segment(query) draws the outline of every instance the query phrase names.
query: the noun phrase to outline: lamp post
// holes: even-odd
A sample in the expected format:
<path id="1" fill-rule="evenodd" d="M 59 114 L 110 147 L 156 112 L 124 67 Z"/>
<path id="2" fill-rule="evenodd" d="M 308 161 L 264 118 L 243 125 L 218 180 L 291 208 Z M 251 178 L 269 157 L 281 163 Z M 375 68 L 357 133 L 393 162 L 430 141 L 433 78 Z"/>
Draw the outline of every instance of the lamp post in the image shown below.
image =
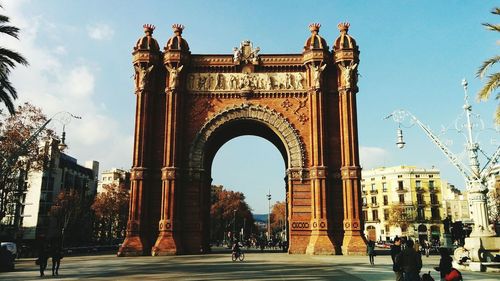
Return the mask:
<path id="1" fill-rule="evenodd" d="M 270 219 L 271 206 L 270 205 L 271 198 L 270 189 L 269 192 L 266 196 L 268 200 L 268 224 L 267 226 L 268 236 L 267 238 L 269 242 L 271 236 Z"/>
<path id="2" fill-rule="evenodd" d="M 431 140 L 445 155 L 453 165 L 457 168 L 464 179 L 469 193 L 469 202 L 472 207 L 472 218 L 474 222 L 474 228 L 470 236 L 473 237 L 486 237 L 496 235 L 488 228 L 488 211 L 486 203 L 487 199 L 486 195 L 488 191 L 485 185 L 488 175 L 496 163 L 500 155 L 500 146 L 496 151 L 489 159 L 488 163 L 481 170 L 478 158 L 478 151 L 482 151 L 477 143 L 473 133 L 474 124 L 472 122 L 472 108 L 468 101 L 467 88 L 468 84 L 465 78 L 462 82 L 465 94 L 465 103 L 463 106 L 466 118 L 465 123 L 459 127 L 458 124 L 456 129 L 463 132 L 466 139 L 466 148 L 469 160 L 468 165 L 464 165 L 455 154 L 453 154 L 443 142 L 424 124 L 408 111 L 399 110 L 386 117 L 385 119 L 392 117 L 399 125 L 398 129 L 397 144 L 399 148 L 403 148 L 405 143 L 400 125 L 403 120 L 408 116 L 412 122 L 418 125 Z"/>
<path id="3" fill-rule="evenodd" d="M 233 243 L 236 236 L 236 214 L 237 210 L 235 208 L 233 211 L 233 236 L 232 234 L 233 238 L 232 236 Z"/>

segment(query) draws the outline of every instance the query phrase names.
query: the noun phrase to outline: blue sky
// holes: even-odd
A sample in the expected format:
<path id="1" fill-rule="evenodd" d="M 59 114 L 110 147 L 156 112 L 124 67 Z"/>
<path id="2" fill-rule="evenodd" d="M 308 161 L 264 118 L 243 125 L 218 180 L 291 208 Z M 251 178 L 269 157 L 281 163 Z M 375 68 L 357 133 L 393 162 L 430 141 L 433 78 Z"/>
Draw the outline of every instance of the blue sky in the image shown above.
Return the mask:
<path id="1" fill-rule="evenodd" d="M 189 43 L 192 53 L 228 53 L 243 40 L 249 39 L 265 53 L 300 53 L 309 33 L 308 26 L 312 21 L 322 23 L 320 33 L 330 45 L 338 35 L 337 24 L 343 20 L 351 23 L 350 33 L 357 41 L 361 50 L 359 70 L 358 119 L 362 168 L 368 169 L 380 166 L 405 165 L 440 168 L 443 178 L 463 189 L 463 180 L 440 152 L 416 126 L 404 130 L 407 148 L 399 150 L 394 146 L 397 124 L 382 119 L 396 109 L 402 108 L 410 111 L 438 133 L 442 126 L 452 128 L 463 103 L 462 78 L 467 78 L 474 112 L 481 114 L 486 126 L 491 128 L 495 102 L 476 103 L 474 97 L 482 83 L 473 75 L 482 61 L 498 53 L 499 35 L 482 28 L 481 23 L 500 21 L 489 12 L 498 2 L 492 1 L 123 1 L 3 0 L 3 13 L 11 17 L 11 22 L 22 29 L 19 41 L 1 38 L 1 44 L 24 53 L 30 62 L 30 68 L 18 67 L 11 77 L 21 97 L 18 102 L 29 101 L 42 108 L 49 116 L 61 110 L 67 110 L 84 118 L 66 125 L 69 153 L 81 160 L 99 160 L 102 170 L 118 167 L 129 168 L 131 164 L 135 103 L 132 80 L 131 50 L 136 40 L 143 34 L 142 25 L 146 23 L 156 24 L 155 37 L 163 46 L 172 34 L 171 24 L 180 23 L 186 26 L 183 35 Z M 276 148 L 265 140 L 254 137 L 240 137 L 229 142 L 217 153 L 213 168 L 213 182 L 245 193 L 255 212 L 264 214 L 267 210 L 266 193 L 270 190 L 274 201 L 284 199 L 284 163 Z M 499 143 L 498 132 L 488 130 L 479 136 L 483 149 L 491 154 Z M 462 156 L 464 138 L 450 130 L 443 138 L 453 151 Z M 53 127 L 60 132 L 62 127 L 54 122 Z"/>

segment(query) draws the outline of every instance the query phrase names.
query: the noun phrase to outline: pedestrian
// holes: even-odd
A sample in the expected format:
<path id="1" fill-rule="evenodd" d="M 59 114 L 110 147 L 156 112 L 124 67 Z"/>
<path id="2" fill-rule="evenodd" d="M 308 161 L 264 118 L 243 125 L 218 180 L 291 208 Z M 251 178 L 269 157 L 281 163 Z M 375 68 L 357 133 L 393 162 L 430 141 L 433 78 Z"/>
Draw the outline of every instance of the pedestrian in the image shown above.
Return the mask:
<path id="1" fill-rule="evenodd" d="M 41 243 L 38 254 L 37 264 L 39 265 L 40 277 L 42 277 L 44 276 L 44 272 L 47 266 L 48 257 L 49 257 L 46 247 L 45 243 L 43 242 L 41 242 Z"/>
<path id="2" fill-rule="evenodd" d="M 396 259 L 400 263 L 402 270 L 403 268 L 403 273 L 404 281 L 420 281 L 419 273 L 422 267 L 422 262 L 420 253 L 415 251 L 414 244 L 413 240 L 409 239 L 406 242 L 406 246 L 404 250 L 400 253 Z"/>
<path id="3" fill-rule="evenodd" d="M 430 253 L 430 250 L 431 246 L 428 240 L 425 240 L 424 243 L 424 249 L 426 257 L 429 257 Z"/>
<path id="4" fill-rule="evenodd" d="M 434 268 L 436 269 L 435 270 L 440 272 L 440 274 L 441 280 L 445 280 L 445 276 L 451 272 L 452 268 L 452 259 L 449 254 L 447 249 L 442 247 L 439 250 L 440 257 L 439 266 Z"/>
<path id="5" fill-rule="evenodd" d="M 393 263 L 393 270 L 395 273 L 396 277 L 396 281 L 403 281 L 403 274 L 402 269 L 399 263 L 397 261 L 396 263 L 396 258 L 401 252 L 401 240 L 397 235 L 394 239 L 394 242 L 390 249 L 391 258 Z"/>
<path id="6" fill-rule="evenodd" d="M 373 240 L 369 240 L 367 244 L 367 255 L 369 256 L 369 260 L 371 265 L 374 265 L 375 247 L 375 242 Z"/>
<path id="7" fill-rule="evenodd" d="M 58 276 L 58 270 L 60 266 L 60 262 L 62 258 L 62 252 L 60 247 L 59 244 L 55 244 L 53 248 L 52 249 L 52 276 Z"/>

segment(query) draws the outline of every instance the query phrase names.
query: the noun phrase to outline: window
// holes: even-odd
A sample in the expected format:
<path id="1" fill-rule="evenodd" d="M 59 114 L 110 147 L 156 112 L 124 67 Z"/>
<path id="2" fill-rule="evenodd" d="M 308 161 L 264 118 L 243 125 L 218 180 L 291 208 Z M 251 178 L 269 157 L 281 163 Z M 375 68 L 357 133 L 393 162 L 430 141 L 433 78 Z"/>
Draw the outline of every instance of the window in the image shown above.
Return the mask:
<path id="1" fill-rule="evenodd" d="M 376 185 L 375 184 L 371 184 L 371 191 L 376 191 Z"/>
<path id="2" fill-rule="evenodd" d="M 383 182 L 382 185 L 383 192 L 386 192 L 387 190 L 387 183 Z"/>
<path id="3" fill-rule="evenodd" d="M 398 181 L 398 190 L 403 190 L 404 187 L 403 182 L 404 181 Z"/>
<path id="4" fill-rule="evenodd" d="M 434 185 L 434 181 L 432 180 L 430 180 L 429 183 L 429 189 L 433 189 L 436 187 Z"/>
<path id="5" fill-rule="evenodd" d="M 437 196 L 435 194 L 431 194 L 430 196 L 431 204 L 438 204 Z"/>
<path id="6" fill-rule="evenodd" d="M 399 197 L 399 203 L 404 203 L 405 202 L 404 195 L 405 194 L 400 194 Z"/>
<path id="7" fill-rule="evenodd" d="M 385 232 L 388 233 L 389 233 L 390 229 L 390 226 L 389 225 L 385 225 Z"/>
<path id="8" fill-rule="evenodd" d="M 416 188 L 419 189 L 421 188 L 421 181 L 420 180 L 416 180 Z"/>
<path id="9" fill-rule="evenodd" d="M 440 217 L 439 208 L 434 207 L 432 208 L 431 209 L 431 213 L 432 219 L 436 220 L 440 219 Z"/>
<path id="10" fill-rule="evenodd" d="M 365 205 L 366 207 L 367 203 L 366 201 L 367 201 L 366 198 L 367 197 L 362 197 L 362 203 L 364 207 Z"/>
<path id="11" fill-rule="evenodd" d="M 373 210 L 372 212 L 372 216 L 374 221 L 379 220 L 378 214 L 378 210 Z"/>
<path id="12" fill-rule="evenodd" d="M 388 209 L 384 209 L 384 220 L 389 220 L 389 210 Z"/>
<path id="13" fill-rule="evenodd" d="M 383 202 L 385 206 L 388 205 L 388 197 L 389 196 L 385 195 L 383 197 Z"/>
<path id="14" fill-rule="evenodd" d="M 363 211 L 363 215 L 364 221 L 368 221 L 368 216 L 367 211 Z"/>
<path id="15" fill-rule="evenodd" d="M 425 215 L 424 208 L 420 207 L 418 207 L 417 212 L 417 219 L 420 220 L 425 220 Z"/>
<path id="16" fill-rule="evenodd" d="M 374 206 L 375 205 L 377 204 L 377 200 L 376 196 L 372 196 L 371 198 L 371 202 Z"/>
<path id="17" fill-rule="evenodd" d="M 365 185 L 363 185 L 365 184 L 361 185 L 361 188 L 362 192 L 365 192 Z"/>
<path id="18" fill-rule="evenodd" d="M 417 204 L 424 204 L 424 201 L 423 194 L 417 194 Z"/>

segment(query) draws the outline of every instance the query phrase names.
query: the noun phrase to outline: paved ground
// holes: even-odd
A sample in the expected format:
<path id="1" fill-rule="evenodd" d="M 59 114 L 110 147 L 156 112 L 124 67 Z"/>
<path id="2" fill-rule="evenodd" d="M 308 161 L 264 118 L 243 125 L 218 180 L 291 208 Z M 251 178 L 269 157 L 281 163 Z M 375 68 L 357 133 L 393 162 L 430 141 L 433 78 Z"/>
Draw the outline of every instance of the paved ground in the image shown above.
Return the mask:
<path id="1" fill-rule="evenodd" d="M 367 257 L 341 256 L 324 256 L 290 255 L 282 253 L 269 253 L 247 252 L 244 262 L 232 262 L 229 253 L 222 253 L 206 255 L 175 256 L 159 257 L 141 257 L 119 258 L 113 255 L 103 255 L 68 257 L 63 258 L 58 278 L 52 276 L 49 267 L 44 278 L 39 277 L 38 266 L 34 264 L 34 259 L 21 259 L 16 262 L 16 271 L 0 273 L 0 280 L 38 280 L 42 279 L 59 280 L 200 280 L 343 280 L 355 281 L 362 280 L 394 280 L 394 274 L 391 270 L 390 256 L 377 256 L 375 260 L 376 266 L 370 266 Z M 500 280 L 500 273 L 474 273 L 464 272 L 464 280 L 480 280 L 489 281 Z M 423 271 L 427 272 L 438 264 L 438 256 L 432 256 L 428 258 L 423 257 L 424 266 Z M 437 272 L 431 271 L 432 276 L 439 281 Z"/>

